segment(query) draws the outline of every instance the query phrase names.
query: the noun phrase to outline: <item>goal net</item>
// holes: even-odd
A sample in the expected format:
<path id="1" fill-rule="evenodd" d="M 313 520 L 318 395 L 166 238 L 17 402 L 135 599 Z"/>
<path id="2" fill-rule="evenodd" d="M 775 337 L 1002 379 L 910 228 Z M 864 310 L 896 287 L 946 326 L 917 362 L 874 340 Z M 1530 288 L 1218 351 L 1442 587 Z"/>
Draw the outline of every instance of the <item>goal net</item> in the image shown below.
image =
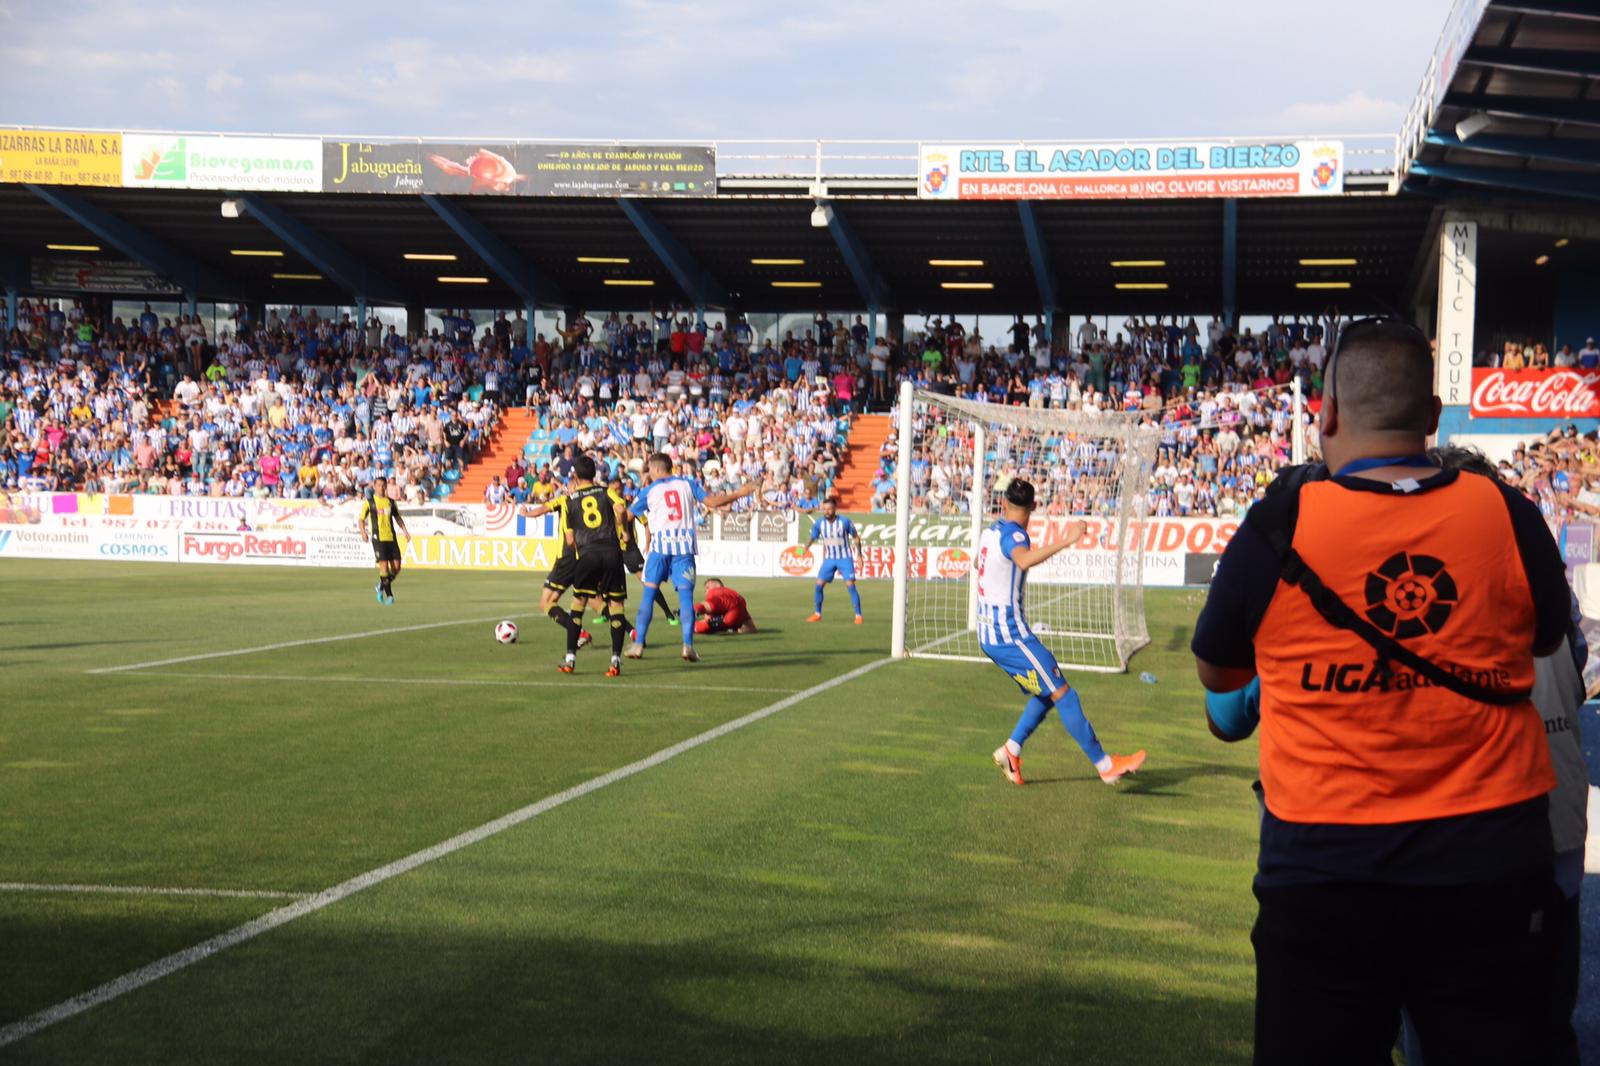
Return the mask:
<path id="1" fill-rule="evenodd" d="M 1015 477 L 1033 482 L 1038 503 L 1029 531 L 1036 546 L 1057 539 L 1076 518 L 1089 527 L 1077 544 L 1027 572 L 1026 609 L 1029 625 L 1065 668 L 1108 672 L 1125 671 L 1131 655 L 1149 641 L 1143 602 L 1143 562 L 1140 533 L 1159 433 L 1129 416 L 1003 406 L 966 401 L 914 389 L 905 383 L 895 414 L 896 517 L 894 655 L 986 661 L 977 639 L 976 553 L 980 533 L 999 517 L 1000 497 Z"/>

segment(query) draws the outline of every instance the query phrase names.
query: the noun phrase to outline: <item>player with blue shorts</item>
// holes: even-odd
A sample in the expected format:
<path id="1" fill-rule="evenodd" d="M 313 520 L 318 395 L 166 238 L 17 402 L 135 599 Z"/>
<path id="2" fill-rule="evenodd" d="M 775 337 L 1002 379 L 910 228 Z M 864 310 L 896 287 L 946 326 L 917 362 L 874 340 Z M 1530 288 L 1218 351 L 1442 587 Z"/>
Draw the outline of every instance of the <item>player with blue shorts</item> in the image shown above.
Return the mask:
<path id="1" fill-rule="evenodd" d="M 696 576 L 697 532 L 696 520 L 698 504 L 713 509 L 754 493 L 759 486 L 753 482 L 734 492 L 708 495 L 698 480 L 672 474 L 671 458 L 662 452 L 649 456 L 646 468 L 648 483 L 628 509 L 635 517 L 648 516 L 644 528 L 649 543 L 641 578 L 646 591 L 636 619 L 634 642 L 625 654 L 631 659 L 642 658 L 654 609 L 655 591 L 669 579 L 678 594 L 681 618 L 695 618 L 694 593 Z M 693 625 L 682 625 L 683 659 L 691 663 L 699 660 L 693 645 Z"/>
<path id="2" fill-rule="evenodd" d="M 1002 517 L 981 534 L 977 558 L 979 643 L 985 653 L 1030 697 L 1009 740 L 993 752 L 993 760 L 1011 782 L 1022 786 L 1021 748 L 1053 706 L 1063 725 L 1087 756 L 1105 783 L 1113 784 L 1142 765 L 1146 756 L 1142 749 L 1127 757 L 1106 754 L 1083 712 L 1079 695 L 1067 682 L 1054 657 L 1028 625 L 1025 609 L 1026 572 L 1077 542 L 1086 530 L 1085 522 L 1073 522 L 1062 539 L 1034 548 L 1026 528 L 1036 503 L 1033 484 L 1017 478 L 1008 485 L 1002 501 Z"/>
<path id="3" fill-rule="evenodd" d="M 861 551 L 860 533 L 849 518 L 836 515 L 836 502 L 830 498 L 823 503 L 823 517 L 813 524 L 808 550 L 820 540 L 823 547 L 823 559 L 814 593 L 814 613 L 805 620 L 810 623 L 821 622 L 825 587 L 837 576 L 844 578 L 854 609 L 854 621 L 856 625 L 864 624 L 860 596 L 856 584 L 855 560 Z"/>

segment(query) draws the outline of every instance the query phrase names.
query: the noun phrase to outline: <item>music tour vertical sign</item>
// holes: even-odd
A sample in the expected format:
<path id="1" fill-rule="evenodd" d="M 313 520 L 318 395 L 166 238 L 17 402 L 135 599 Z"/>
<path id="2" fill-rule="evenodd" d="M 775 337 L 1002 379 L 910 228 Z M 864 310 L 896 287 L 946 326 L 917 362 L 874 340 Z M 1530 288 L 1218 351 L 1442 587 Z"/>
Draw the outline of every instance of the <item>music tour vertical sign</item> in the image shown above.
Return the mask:
<path id="1" fill-rule="evenodd" d="M 1476 301 L 1476 264 L 1478 229 L 1476 221 L 1447 216 L 1440 232 L 1440 259 L 1437 325 L 1436 391 L 1444 405 L 1468 405 L 1471 397 Z"/>

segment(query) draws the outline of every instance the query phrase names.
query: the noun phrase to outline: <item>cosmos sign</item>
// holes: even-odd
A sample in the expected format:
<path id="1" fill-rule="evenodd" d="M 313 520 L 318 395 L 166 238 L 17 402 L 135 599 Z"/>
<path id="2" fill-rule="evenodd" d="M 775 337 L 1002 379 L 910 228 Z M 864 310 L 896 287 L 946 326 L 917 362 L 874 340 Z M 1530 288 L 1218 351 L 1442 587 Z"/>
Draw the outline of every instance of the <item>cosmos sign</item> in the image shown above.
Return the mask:
<path id="1" fill-rule="evenodd" d="M 323 140 L 323 189 L 329 192 L 527 196 L 715 196 L 715 151 L 709 146 L 391 141 L 387 142 Z"/>

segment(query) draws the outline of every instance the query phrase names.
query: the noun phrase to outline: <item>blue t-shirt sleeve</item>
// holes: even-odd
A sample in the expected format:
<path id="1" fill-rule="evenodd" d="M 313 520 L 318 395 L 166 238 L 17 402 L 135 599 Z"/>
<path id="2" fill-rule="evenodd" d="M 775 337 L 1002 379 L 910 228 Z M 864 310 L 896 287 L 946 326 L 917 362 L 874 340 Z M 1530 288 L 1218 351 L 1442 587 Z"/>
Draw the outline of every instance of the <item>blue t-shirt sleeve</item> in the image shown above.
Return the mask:
<path id="1" fill-rule="evenodd" d="M 690 480 L 688 483 L 693 494 L 697 502 L 704 502 L 707 496 L 702 483 L 697 480 Z"/>
<path id="2" fill-rule="evenodd" d="M 1014 549 L 1031 547 L 1031 541 L 1026 531 L 1020 528 L 1016 528 L 1003 531 L 1000 539 L 1001 551 L 1005 558 L 1011 560 Z"/>
<path id="3" fill-rule="evenodd" d="M 636 517 L 643 516 L 648 509 L 648 489 L 644 492 L 641 492 L 634 500 L 628 509 L 630 514 Z"/>
<path id="4" fill-rule="evenodd" d="M 842 519 L 842 535 L 846 538 L 857 536 L 858 532 L 852 521 L 847 518 Z"/>

